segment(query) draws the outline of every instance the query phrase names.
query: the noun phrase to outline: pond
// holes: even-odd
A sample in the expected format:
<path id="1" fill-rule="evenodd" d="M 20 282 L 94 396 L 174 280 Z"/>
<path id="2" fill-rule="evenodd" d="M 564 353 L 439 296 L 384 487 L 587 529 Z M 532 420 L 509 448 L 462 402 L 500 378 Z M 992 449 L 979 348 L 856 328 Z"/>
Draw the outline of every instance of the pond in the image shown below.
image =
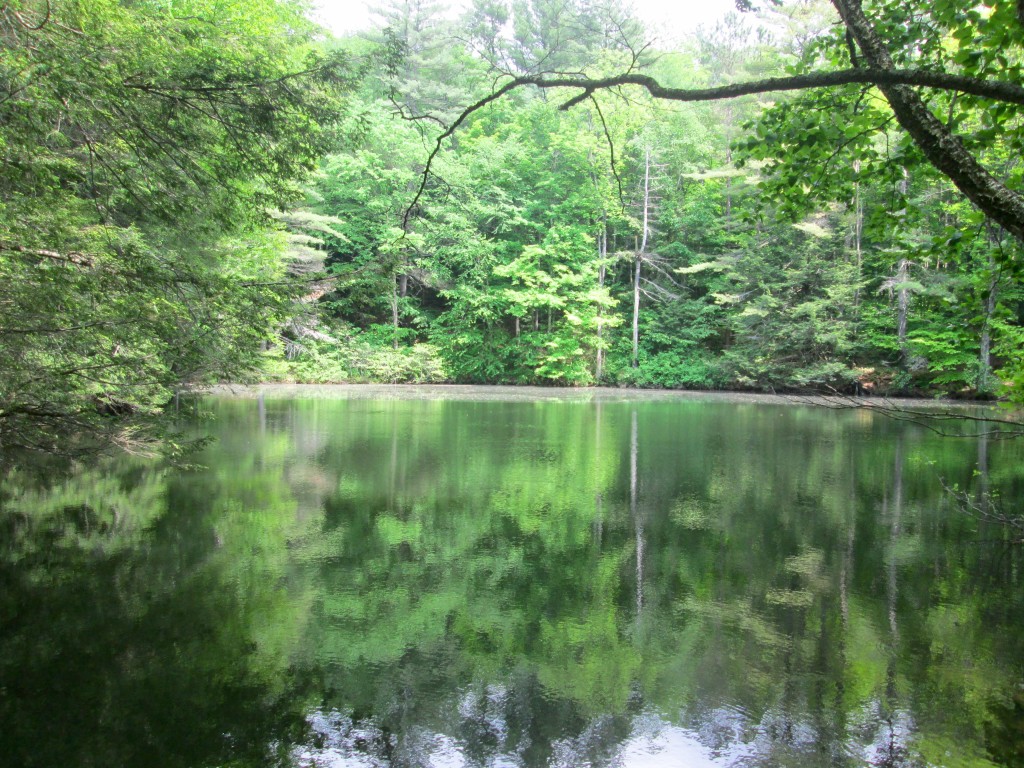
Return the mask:
<path id="1" fill-rule="evenodd" d="M 951 438 L 865 410 L 840 411 L 770 400 L 621 392 L 435 388 L 272 389 L 204 399 L 213 418 L 191 426 L 217 438 L 187 469 L 126 456 L 43 487 L 25 474 L 6 481 L 0 503 L 0 763 L 13 766 L 332 766 L 979 766 L 1024 764 L 1024 557 L 1010 530 L 979 518 L 979 509 L 1019 511 L 1024 493 L 1024 439 Z"/>

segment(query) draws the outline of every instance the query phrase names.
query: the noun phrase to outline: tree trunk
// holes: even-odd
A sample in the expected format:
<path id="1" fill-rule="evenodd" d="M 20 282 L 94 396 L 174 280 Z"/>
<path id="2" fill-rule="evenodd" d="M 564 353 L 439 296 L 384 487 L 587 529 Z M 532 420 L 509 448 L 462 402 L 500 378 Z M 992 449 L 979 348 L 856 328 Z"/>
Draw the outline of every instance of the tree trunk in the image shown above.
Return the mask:
<path id="1" fill-rule="evenodd" d="M 985 300 L 983 326 L 980 340 L 979 373 L 977 387 L 977 391 L 980 395 L 989 393 L 992 387 L 991 348 L 991 323 L 995 312 L 997 297 L 998 282 L 995 272 L 995 267 L 990 258 L 990 269 L 994 270 L 988 286 L 988 292 Z"/>
<path id="2" fill-rule="evenodd" d="M 641 264 L 647 248 L 649 229 L 650 183 L 650 148 L 645 148 L 645 161 L 642 230 L 641 240 L 635 260 L 634 274 L 632 344 L 632 360 L 631 365 L 635 370 L 638 366 L 639 317 Z"/>
<path id="3" fill-rule="evenodd" d="M 393 348 L 397 350 L 399 347 L 399 320 L 398 287 L 398 280 L 393 280 L 392 289 L 391 302 L 393 326 Z"/>
<path id="4" fill-rule="evenodd" d="M 731 103 L 725 108 L 726 146 L 726 167 L 731 170 L 733 166 L 732 146 L 733 142 L 732 130 L 734 117 L 734 111 Z M 732 220 L 732 203 L 733 193 L 731 179 L 731 175 L 727 175 L 725 179 L 725 209 L 726 231 L 731 230 Z"/>
<path id="5" fill-rule="evenodd" d="M 606 266 L 605 261 L 607 254 L 607 224 L 602 222 L 602 227 L 598 235 L 598 281 L 599 293 L 604 288 L 606 273 Z M 604 360 L 603 349 L 603 308 L 599 305 L 597 309 L 597 341 L 595 375 L 595 382 L 600 384 L 603 374 L 603 364 Z"/>
<path id="6" fill-rule="evenodd" d="M 856 276 L 856 285 L 854 297 L 854 308 L 859 309 L 863 261 L 862 243 L 863 235 L 864 213 L 863 201 L 861 194 L 861 186 L 859 181 L 855 183 L 854 192 L 854 245 L 857 269 Z M 862 163 L 858 160 L 854 162 L 854 170 L 859 174 Z"/>
<path id="7" fill-rule="evenodd" d="M 909 264 L 908 259 L 900 259 L 896 279 L 899 286 L 897 294 L 898 317 L 897 322 L 897 334 L 901 365 L 905 371 L 908 367 L 909 359 L 907 344 L 907 327 L 909 304 L 909 292 L 906 286 Z"/>

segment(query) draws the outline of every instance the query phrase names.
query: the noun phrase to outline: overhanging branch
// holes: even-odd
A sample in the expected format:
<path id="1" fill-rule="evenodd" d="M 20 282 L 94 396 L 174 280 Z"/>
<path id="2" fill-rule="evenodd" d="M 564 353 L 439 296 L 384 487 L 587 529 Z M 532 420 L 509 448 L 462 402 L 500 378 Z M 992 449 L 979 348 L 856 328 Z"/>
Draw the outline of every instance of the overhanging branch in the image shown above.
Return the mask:
<path id="1" fill-rule="evenodd" d="M 1024 242 L 1024 195 L 993 176 L 950 128 L 937 118 L 920 94 L 910 86 L 917 84 L 913 81 L 902 82 L 879 80 L 878 85 L 900 124 L 930 163 L 946 177 L 991 220 L 999 224 L 1020 241 Z M 870 68 L 886 72 L 899 72 L 887 44 L 864 14 L 860 0 L 831 0 Z M 1001 99 L 1013 103 L 1020 103 L 1014 100 Z"/>
<path id="2" fill-rule="evenodd" d="M 671 88 L 663 86 L 650 76 L 637 74 L 627 74 L 599 79 L 527 77 L 518 78 L 508 83 L 514 87 L 529 85 L 541 88 L 569 87 L 582 89 L 586 95 L 597 90 L 629 85 L 644 87 L 654 98 L 685 102 L 697 102 L 729 99 L 754 94 L 833 87 L 850 84 L 889 85 L 905 85 L 960 92 L 990 99 L 1024 106 L 1024 87 L 1014 82 L 986 80 L 927 70 L 854 68 L 850 69 L 773 78 L 702 89 Z M 562 108 L 568 108 L 581 101 L 580 96 L 564 104 Z"/>
<path id="3" fill-rule="evenodd" d="M 591 97 L 596 91 L 626 86 L 643 87 L 655 99 L 685 102 L 701 102 L 730 99 L 757 94 L 836 87 L 851 84 L 887 86 L 913 86 L 964 93 L 1001 102 L 1024 106 L 1024 86 L 1014 82 L 985 80 L 953 74 L 915 69 L 854 68 L 850 69 L 773 78 L 702 89 L 671 88 L 662 85 L 651 76 L 631 73 L 605 78 L 525 76 L 512 79 L 499 88 L 468 107 L 439 136 L 426 162 L 418 188 L 403 217 L 403 226 L 407 224 L 426 187 L 434 159 L 440 152 L 444 143 L 471 115 L 516 89 L 528 86 L 544 89 L 559 88 L 580 89 L 581 93 L 569 99 L 559 108 L 568 109 Z"/>

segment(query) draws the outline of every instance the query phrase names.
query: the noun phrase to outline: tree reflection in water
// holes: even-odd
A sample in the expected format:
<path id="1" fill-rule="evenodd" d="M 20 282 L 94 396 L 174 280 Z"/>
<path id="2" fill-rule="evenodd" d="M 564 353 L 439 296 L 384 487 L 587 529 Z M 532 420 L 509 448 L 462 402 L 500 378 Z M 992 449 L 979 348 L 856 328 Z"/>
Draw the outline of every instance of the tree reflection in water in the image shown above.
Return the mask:
<path id="1" fill-rule="evenodd" d="M 917 766 L 949 760 L 975 766 L 1020 762 L 1023 597 L 1020 548 L 994 545 L 1001 532 L 957 512 L 938 479 L 1021 499 L 1021 444 L 978 444 L 977 478 L 960 442 L 942 441 L 915 427 L 844 412 L 686 400 L 575 402 L 267 399 L 214 401 L 218 441 L 194 472 L 159 469 L 134 458 L 86 472 L 45 490 L 13 477 L 5 486 L 0 574 L 0 749 L 16 765 L 203 765 L 406 766 L 435 765 L 602 766 L 713 765 L 792 766 Z"/>

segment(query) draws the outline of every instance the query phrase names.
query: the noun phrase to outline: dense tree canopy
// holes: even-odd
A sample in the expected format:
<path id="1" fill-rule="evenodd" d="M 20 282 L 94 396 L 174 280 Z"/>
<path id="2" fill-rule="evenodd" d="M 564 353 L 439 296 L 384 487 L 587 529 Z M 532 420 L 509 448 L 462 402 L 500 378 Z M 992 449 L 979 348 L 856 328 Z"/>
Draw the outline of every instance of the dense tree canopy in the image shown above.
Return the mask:
<path id="1" fill-rule="evenodd" d="M 210 377 L 237 377 L 252 367 L 272 320 L 286 311 L 279 237 L 268 224 L 267 210 L 289 205 L 296 197 L 295 181 L 335 144 L 337 122 L 344 110 L 336 95 L 352 84 L 356 68 L 344 56 L 319 53 L 315 31 L 292 2 L 119 2 L 115 0 L 55 0 L 41 4 L 16 0 L 0 4 L 0 297 L 0 445 L 70 450 L 66 432 L 114 428 L 109 415 L 143 417 L 162 408 L 177 385 Z"/>
<path id="2" fill-rule="evenodd" d="M 647 46 L 643 27 L 620 5 L 537 0 L 521 4 L 477 2 L 461 21 L 422 23 L 424 4 L 395 3 L 386 23 L 409 54 L 389 75 L 390 101 L 361 94 L 383 116 L 396 108 L 408 123 L 380 122 L 379 138 L 362 149 L 360 166 L 401 173 L 391 199 L 374 193 L 375 237 L 339 244 L 331 261 L 351 281 L 326 304 L 325 321 L 361 343 L 387 339 L 414 362 L 393 365 L 398 380 L 438 375 L 458 381 L 613 383 L 647 386 L 950 393 L 991 396 L 1020 374 L 1019 221 L 1016 217 L 1021 141 L 1020 24 L 1010 3 L 961 12 L 951 4 L 772 3 L 759 34 L 743 16 L 732 17 L 675 53 Z M 363 183 L 336 174 L 341 158 L 330 161 L 316 185 L 313 204 L 324 213 L 365 221 Z M 372 377 L 374 372 L 343 346 L 313 345 L 292 374 L 320 381 Z M 431 102 L 420 83 L 448 79 L 459 71 L 444 97 Z M 370 283 L 365 259 L 384 283 Z"/>

